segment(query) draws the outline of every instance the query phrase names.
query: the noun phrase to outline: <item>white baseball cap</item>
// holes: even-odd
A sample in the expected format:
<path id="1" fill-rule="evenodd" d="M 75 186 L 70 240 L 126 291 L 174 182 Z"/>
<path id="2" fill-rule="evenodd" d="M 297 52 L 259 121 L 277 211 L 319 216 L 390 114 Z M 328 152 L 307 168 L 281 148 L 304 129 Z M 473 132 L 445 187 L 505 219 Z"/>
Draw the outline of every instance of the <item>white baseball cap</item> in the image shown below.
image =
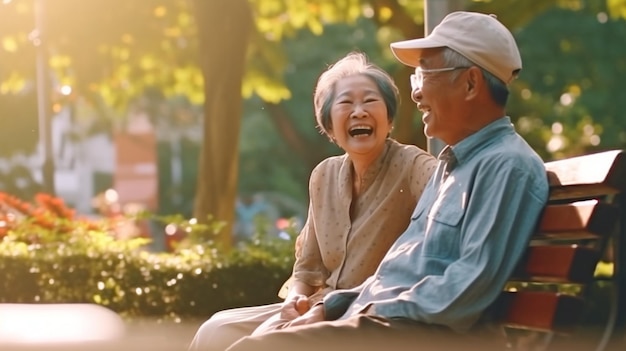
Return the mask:
<path id="1" fill-rule="evenodd" d="M 489 15 L 473 12 L 466 12 L 460 11 L 448 14 L 433 30 L 429 35 L 424 38 L 395 42 L 390 45 L 392 52 L 399 61 L 406 65 L 413 67 L 419 66 L 422 50 L 428 48 L 449 47 L 500 79 L 507 85 L 515 78 L 522 67 L 521 57 L 516 43 L 511 33 L 502 23 L 498 21 L 495 15 Z"/>

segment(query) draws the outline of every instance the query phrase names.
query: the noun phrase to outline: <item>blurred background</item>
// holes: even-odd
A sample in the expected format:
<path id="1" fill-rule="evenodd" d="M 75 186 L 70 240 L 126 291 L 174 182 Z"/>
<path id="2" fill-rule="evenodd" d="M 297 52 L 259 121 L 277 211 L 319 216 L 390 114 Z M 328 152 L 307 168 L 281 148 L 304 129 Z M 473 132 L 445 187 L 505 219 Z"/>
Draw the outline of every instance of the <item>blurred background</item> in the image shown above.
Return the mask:
<path id="1" fill-rule="evenodd" d="M 328 65 L 352 50 L 362 51 L 394 76 L 404 98 L 392 137 L 402 142 L 427 147 L 419 114 L 409 98 L 409 69 L 394 60 L 388 47 L 390 42 L 424 36 L 424 1 L 396 0 L 226 0 L 0 0 L 0 190 L 30 201 L 39 191 L 60 197 L 82 215 L 97 216 L 148 210 L 160 215 L 177 214 L 203 222 L 210 218 L 225 222 L 219 237 L 226 247 L 251 236 L 252 224 L 260 213 L 266 218 L 267 230 L 279 235 L 288 218 L 295 218 L 298 226 L 306 216 L 308 175 L 320 160 L 342 152 L 316 130 L 311 101 L 316 78 Z M 525 66 L 514 85 L 508 111 L 520 133 L 546 161 L 564 157 L 626 146 L 626 55 L 626 0 L 465 0 L 441 0 L 454 8 L 493 13 L 516 35 Z M 144 230 L 153 237 L 155 250 L 168 250 L 168 235 L 179 235 L 151 222 Z"/>
<path id="2" fill-rule="evenodd" d="M 396 78 L 403 102 L 395 121 L 394 139 L 437 152 L 423 134 L 420 115 L 409 98 L 411 69 L 396 62 L 389 49 L 390 42 L 421 37 L 448 12 L 461 9 L 495 14 L 516 36 L 525 66 L 513 86 L 508 111 L 518 130 L 546 161 L 608 149 L 626 148 L 626 28 L 626 0 L 62 0 L 0 0 L 0 273 L 0 306 L 4 308 L 0 324 L 0 343 L 23 338 L 28 342 L 15 350 L 41 349 L 44 341 L 110 337 L 103 321 L 112 315 L 79 319 L 97 303 L 124 318 L 126 332 L 116 349 L 137 349 L 147 344 L 169 350 L 185 348 L 199 324 L 218 309 L 277 302 L 276 291 L 290 274 L 293 263 L 293 241 L 307 213 L 309 172 L 324 158 L 342 153 L 316 130 L 311 99 L 316 79 L 327 66 L 353 50 L 362 51 Z M 605 320 L 609 310 L 609 286 L 600 281 L 592 307 L 595 320 Z M 72 321 L 92 331 L 66 326 Z M 59 349 L 68 350 L 68 345 L 51 343 Z M 109 325 L 116 328 L 122 321 L 116 319 Z M 88 303 L 70 307 L 59 303 Z M 186 238 L 194 245 L 180 245 Z"/>

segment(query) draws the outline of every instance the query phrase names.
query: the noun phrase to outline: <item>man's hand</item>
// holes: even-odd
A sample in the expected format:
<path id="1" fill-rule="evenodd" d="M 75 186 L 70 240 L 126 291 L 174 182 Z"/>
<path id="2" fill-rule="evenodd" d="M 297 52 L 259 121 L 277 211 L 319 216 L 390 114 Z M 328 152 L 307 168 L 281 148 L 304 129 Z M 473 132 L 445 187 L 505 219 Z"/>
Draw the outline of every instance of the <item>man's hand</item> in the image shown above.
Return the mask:
<path id="1" fill-rule="evenodd" d="M 299 294 L 293 295 L 287 297 L 283 304 L 281 308 L 281 319 L 292 320 L 301 316 L 307 312 L 310 308 L 309 300 L 307 296 Z"/>
<path id="2" fill-rule="evenodd" d="M 289 322 L 287 326 L 294 326 L 310 324 L 317 322 L 324 321 L 325 319 L 324 307 L 323 304 L 317 304 L 307 312 L 300 316 Z"/>

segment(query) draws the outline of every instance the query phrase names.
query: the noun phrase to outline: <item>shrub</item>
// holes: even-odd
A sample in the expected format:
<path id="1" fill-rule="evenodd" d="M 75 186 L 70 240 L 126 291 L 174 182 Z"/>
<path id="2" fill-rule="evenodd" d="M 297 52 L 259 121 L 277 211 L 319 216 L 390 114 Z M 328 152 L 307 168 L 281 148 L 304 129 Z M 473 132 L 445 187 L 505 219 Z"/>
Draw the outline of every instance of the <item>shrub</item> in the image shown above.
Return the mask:
<path id="1" fill-rule="evenodd" d="M 112 235 L 116 224 L 106 220 L 89 220 L 76 218 L 72 210 L 67 208 L 60 199 L 40 194 L 35 204 L 30 204 L 4 193 L 0 193 L 0 271 L 3 277 L 0 281 L 0 303 L 59 303 L 84 302 L 101 304 L 125 315 L 198 316 L 206 317 L 218 310 L 239 306 L 263 304 L 277 301 L 277 290 L 290 273 L 293 262 L 293 240 L 271 239 L 260 235 L 251 243 L 229 253 L 224 253 L 210 243 L 190 244 L 171 253 L 151 253 L 141 248 L 149 241 L 143 238 L 121 240 Z"/>

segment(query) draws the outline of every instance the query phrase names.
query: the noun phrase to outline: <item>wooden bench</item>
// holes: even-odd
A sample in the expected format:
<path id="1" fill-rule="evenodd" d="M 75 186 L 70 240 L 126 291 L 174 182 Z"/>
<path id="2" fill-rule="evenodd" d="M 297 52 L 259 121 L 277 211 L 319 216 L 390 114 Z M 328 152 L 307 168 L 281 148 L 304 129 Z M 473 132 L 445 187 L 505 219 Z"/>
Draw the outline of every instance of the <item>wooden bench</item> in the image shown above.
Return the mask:
<path id="1" fill-rule="evenodd" d="M 509 350 L 566 350 L 579 349 L 600 351 L 605 349 L 626 350 L 624 331 L 626 316 L 626 157 L 624 151 L 616 150 L 545 163 L 550 185 L 550 199 L 526 254 L 499 300 L 492 307 L 506 334 Z M 594 311 L 592 293 L 599 286 L 609 293 L 606 298 L 608 308 L 602 325 L 589 326 L 585 321 L 585 316 Z"/>

